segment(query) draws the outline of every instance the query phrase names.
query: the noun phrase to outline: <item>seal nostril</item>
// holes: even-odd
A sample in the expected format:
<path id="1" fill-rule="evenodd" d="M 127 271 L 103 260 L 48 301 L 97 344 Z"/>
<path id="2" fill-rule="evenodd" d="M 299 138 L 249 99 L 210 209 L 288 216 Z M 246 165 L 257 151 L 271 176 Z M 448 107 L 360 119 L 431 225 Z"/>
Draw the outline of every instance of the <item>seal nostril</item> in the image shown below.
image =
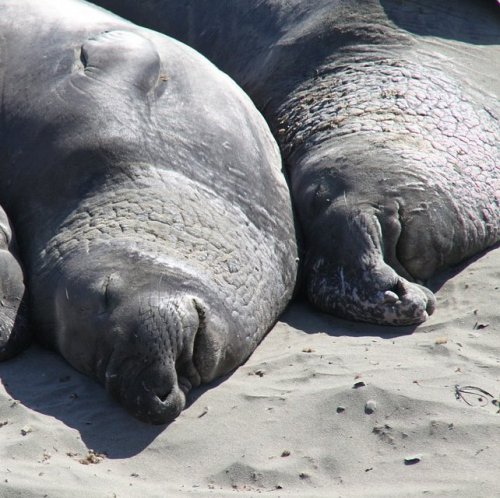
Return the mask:
<path id="1" fill-rule="evenodd" d="M 142 386 L 145 392 L 149 393 L 163 403 L 165 403 L 171 393 L 172 392 L 165 389 L 159 388 L 158 389 L 147 387 L 143 381 Z"/>
<path id="2" fill-rule="evenodd" d="M 167 400 L 169 393 L 167 392 L 163 392 L 159 391 L 161 392 L 155 392 L 155 394 L 159 400 L 163 403 Z"/>
<path id="3" fill-rule="evenodd" d="M 182 377 L 178 377 L 178 383 L 179 389 L 186 395 L 192 388 L 192 384 L 186 379 Z M 170 395 L 171 395 L 172 391 L 168 391 L 163 389 L 159 389 L 157 390 L 153 390 L 154 395 L 163 403 L 165 403 Z"/>

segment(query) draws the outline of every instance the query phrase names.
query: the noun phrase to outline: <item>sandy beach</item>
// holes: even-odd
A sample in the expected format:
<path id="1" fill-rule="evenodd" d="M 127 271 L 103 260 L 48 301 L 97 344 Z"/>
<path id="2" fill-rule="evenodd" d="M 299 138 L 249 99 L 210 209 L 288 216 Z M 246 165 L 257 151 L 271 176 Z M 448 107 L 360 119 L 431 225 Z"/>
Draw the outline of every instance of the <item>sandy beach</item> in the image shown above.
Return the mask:
<path id="1" fill-rule="evenodd" d="M 437 291 L 438 311 L 425 323 L 417 327 L 390 328 L 347 322 L 317 312 L 302 301 L 293 304 L 243 367 L 214 384 L 194 392 L 188 408 L 170 426 L 148 426 L 133 419 L 109 398 L 101 386 L 76 372 L 60 357 L 35 345 L 16 359 L 0 365 L 0 497 L 110 497 L 244 496 L 253 497 L 341 497 L 442 496 L 485 497 L 500 496 L 500 419 L 498 400 L 500 396 L 500 249 L 493 250 L 461 269 L 436 279 L 431 287 Z"/>

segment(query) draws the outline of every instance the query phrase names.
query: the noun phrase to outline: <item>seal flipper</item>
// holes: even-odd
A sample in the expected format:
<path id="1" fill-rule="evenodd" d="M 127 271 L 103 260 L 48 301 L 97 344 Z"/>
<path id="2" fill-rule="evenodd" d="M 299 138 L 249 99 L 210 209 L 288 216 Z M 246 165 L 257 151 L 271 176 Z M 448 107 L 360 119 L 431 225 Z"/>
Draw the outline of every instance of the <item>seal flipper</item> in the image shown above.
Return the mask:
<path id="1" fill-rule="evenodd" d="M 89 77 L 106 83 L 113 87 L 136 87 L 140 92 L 147 93 L 156 87 L 160 74 L 160 57 L 153 43 L 144 37 L 131 31 L 114 30 L 102 33 L 86 41 L 81 48 L 80 58 L 84 68 L 84 74 Z"/>
<path id="2" fill-rule="evenodd" d="M 28 326 L 26 314 L 24 275 L 17 256 L 17 251 L 12 229 L 6 214 L 0 206 L 0 361 L 5 360 L 15 355 L 28 346 L 31 341 L 31 332 Z"/>
<path id="3" fill-rule="evenodd" d="M 395 247 L 400 229 L 395 210 L 387 208 L 376 214 L 365 206 L 355 207 L 348 207 L 337 205 L 335 211 L 327 211 L 321 227 L 323 233 L 327 233 L 328 228 L 333 229 L 330 244 L 327 248 L 318 245 L 317 252 L 310 251 L 306 263 L 308 270 L 307 291 L 310 302 L 324 311 L 349 319 L 385 325 L 411 325 L 425 321 L 435 308 L 435 299 L 431 291 L 405 278 L 392 266 L 396 261 L 396 252 Z M 328 259 L 323 257 L 328 251 L 331 255 Z"/>

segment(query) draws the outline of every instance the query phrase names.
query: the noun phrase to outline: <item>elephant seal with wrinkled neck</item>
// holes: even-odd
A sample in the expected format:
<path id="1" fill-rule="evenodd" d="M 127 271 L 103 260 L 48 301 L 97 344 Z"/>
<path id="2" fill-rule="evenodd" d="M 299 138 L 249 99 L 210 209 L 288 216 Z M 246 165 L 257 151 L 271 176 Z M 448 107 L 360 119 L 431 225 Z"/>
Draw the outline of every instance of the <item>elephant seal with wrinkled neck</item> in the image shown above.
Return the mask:
<path id="1" fill-rule="evenodd" d="M 493 61 L 500 59 L 500 12 L 496 1 L 422 1 L 402 2 L 395 0 L 240 0 L 232 2 L 213 0 L 98 0 L 98 3 L 138 22 L 176 37 L 199 50 L 239 83 L 262 111 L 279 142 L 289 174 L 293 201 L 304 235 L 304 278 L 310 300 L 321 309 L 347 318 L 383 324 L 404 325 L 423 322 L 434 309 L 435 299 L 430 290 L 416 283 L 497 243 L 500 238 L 500 172 L 498 151 L 500 75 Z"/>
<path id="2" fill-rule="evenodd" d="M 4 0 L 0 20 L 0 82 L 2 90 L 0 141 L 0 201 L 16 233 L 29 296 L 29 317 L 42 342 L 56 349 L 77 369 L 98 379 L 134 416 L 151 423 L 168 423 L 181 412 L 189 389 L 232 370 L 246 359 L 289 302 L 296 275 L 296 245 L 289 193 L 281 171 L 279 151 L 266 124 L 247 96 L 226 76 L 195 51 L 167 37 L 136 26 L 79 0 Z M 2 271 L 12 278 L 11 308 L 23 312 L 24 281 L 15 249 L 6 242 Z M 0 347 L 13 354 L 29 332 L 23 327 L 15 335 L 2 332 Z M 9 349 L 11 337 L 17 344 Z"/>

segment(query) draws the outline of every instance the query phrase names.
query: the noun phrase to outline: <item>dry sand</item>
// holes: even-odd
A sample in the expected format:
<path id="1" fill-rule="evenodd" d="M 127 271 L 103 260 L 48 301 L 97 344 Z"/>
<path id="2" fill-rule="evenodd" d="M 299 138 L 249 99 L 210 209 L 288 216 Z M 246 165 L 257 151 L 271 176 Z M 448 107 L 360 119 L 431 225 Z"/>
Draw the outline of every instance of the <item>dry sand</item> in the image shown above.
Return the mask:
<path id="1" fill-rule="evenodd" d="M 0 497 L 166 497 L 191 496 L 348 497 L 433 496 L 500 497 L 500 418 L 498 403 L 500 392 L 500 250 L 496 248 L 447 279 L 437 292 L 438 309 L 428 322 L 416 328 L 386 328 L 343 321 L 319 313 L 300 303 L 293 305 L 244 366 L 215 385 L 196 392 L 189 407 L 169 427 L 151 427 L 131 419 L 97 384 L 77 373 L 58 356 L 34 346 L 18 358 L 0 366 Z"/>

